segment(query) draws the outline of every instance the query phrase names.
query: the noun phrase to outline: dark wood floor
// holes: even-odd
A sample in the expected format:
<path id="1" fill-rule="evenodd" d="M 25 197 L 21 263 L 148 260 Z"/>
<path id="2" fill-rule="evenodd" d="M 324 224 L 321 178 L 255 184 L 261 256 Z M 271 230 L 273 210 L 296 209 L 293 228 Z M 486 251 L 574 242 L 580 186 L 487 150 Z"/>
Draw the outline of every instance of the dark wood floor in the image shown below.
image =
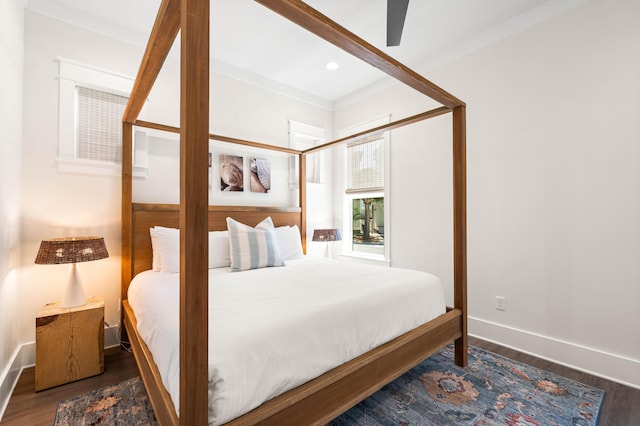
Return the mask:
<path id="1" fill-rule="evenodd" d="M 54 421 L 56 408 L 58 401 L 95 389 L 114 384 L 138 375 L 138 371 L 132 354 L 123 350 L 113 349 L 105 352 L 105 374 L 36 393 L 34 391 L 34 368 L 29 368 L 24 370 L 15 389 L 1 423 L 2 425 L 31 426 L 44 425 L 51 426 Z M 640 426 L 640 390 L 625 386 L 524 354 L 478 339 L 470 338 L 471 344 L 516 360 L 581 382 L 605 390 L 606 394 L 600 418 L 600 426 Z"/>
<path id="2" fill-rule="evenodd" d="M 132 377 L 138 376 L 139 372 L 132 353 L 118 348 L 114 348 L 105 350 L 105 370 L 103 374 L 35 393 L 35 369 L 32 367 L 24 369 L 19 379 L 0 424 L 5 425 L 26 426 L 53 425 L 58 402 L 82 393 L 121 382 Z"/>

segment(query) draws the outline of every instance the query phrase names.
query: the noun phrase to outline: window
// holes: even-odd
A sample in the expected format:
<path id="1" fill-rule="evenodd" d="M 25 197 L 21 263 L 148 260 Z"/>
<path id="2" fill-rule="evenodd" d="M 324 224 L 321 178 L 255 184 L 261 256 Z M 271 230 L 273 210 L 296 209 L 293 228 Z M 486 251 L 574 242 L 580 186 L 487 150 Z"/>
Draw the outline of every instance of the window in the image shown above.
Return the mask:
<path id="1" fill-rule="evenodd" d="M 351 230 L 351 252 L 363 253 L 384 256 L 384 193 L 385 173 L 384 136 L 380 134 L 358 140 L 347 145 L 347 180 L 346 193 L 351 202 L 352 223 Z"/>
<path id="2" fill-rule="evenodd" d="M 75 125 L 75 158 L 89 160 L 102 161 L 117 164 L 122 164 L 122 117 L 129 98 L 84 87 L 77 87 L 77 107 Z"/>
<path id="3" fill-rule="evenodd" d="M 289 120 L 289 143 L 291 148 L 302 150 L 308 149 L 321 144 L 325 141 L 325 129 L 320 127 L 314 126 L 291 120 Z M 322 152 L 307 155 L 306 170 L 306 179 L 308 183 L 323 183 L 322 168 Z M 290 176 L 289 181 L 290 185 L 290 189 L 298 189 L 298 171 L 299 169 L 297 156 L 290 156 Z"/>
<path id="4" fill-rule="evenodd" d="M 381 255 L 384 256 L 384 197 L 368 197 L 364 198 L 356 198 L 352 199 L 352 234 L 351 243 L 353 252 L 357 252 Z"/>
<path id="5" fill-rule="evenodd" d="M 384 191 L 384 137 L 381 135 L 376 135 L 347 144 L 347 184 L 346 193 Z"/>
<path id="6" fill-rule="evenodd" d="M 344 254 L 364 258 L 388 262 L 389 257 L 388 230 L 389 215 L 388 196 L 384 191 L 388 186 L 388 175 L 386 171 L 388 167 L 388 132 L 384 132 L 353 141 L 347 144 L 346 151 L 346 164 L 343 226 L 345 235 L 343 249 Z M 341 132 L 341 136 L 352 134 L 387 123 L 390 117 L 385 117 L 362 124 Z"/>
<path id="7" fill-rule="evenodd" d="M 66 172 L 97 174 L 119 176 L 121 172 L 122 152 L 122 117 L 133 82 L 132 78 L 58 57 L 59 67 L 59 104 L 58 171 Z M 146 176 L 146 144 L 134 142 L 134 176 Z"/>

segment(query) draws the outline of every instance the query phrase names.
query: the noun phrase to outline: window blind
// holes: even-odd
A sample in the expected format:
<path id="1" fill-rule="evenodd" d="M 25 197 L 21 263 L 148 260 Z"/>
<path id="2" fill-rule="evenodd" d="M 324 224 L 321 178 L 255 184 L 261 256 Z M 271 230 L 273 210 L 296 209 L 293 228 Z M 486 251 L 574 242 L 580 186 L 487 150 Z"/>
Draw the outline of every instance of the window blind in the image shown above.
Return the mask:
<path id="1" fill-rule="evenodd" d="M 384 190 L 384 135 L 378 134 L 352 142 L 347 145 L 347 184 L 346 193 L 376 192 Z"/>
<path id="2" fill-rule="evenodd" d="M 84 87 L 77 87 L 76 134 L 76 158 L 101 161 L 122 164 L 122 118 L 128 99 L 127 97 L 117 95 Z"/>

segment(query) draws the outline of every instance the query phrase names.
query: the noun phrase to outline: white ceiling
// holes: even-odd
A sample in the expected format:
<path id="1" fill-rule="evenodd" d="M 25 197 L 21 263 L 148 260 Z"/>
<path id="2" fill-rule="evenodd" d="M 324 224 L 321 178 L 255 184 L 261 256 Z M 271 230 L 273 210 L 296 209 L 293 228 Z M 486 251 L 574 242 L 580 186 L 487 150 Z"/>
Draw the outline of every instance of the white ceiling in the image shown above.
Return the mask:
<path id="1" fill-rule="evenodd" d="M 295 25 L 252 0 L 211 0 L 211 20 L 213 69 L 265 86 L 270 86 L 330 106 L 367 86 L 384 84 L 389 80 L 381 72 L 341 51 Z M 386 48 L 386 0 L 307 0 L 310 5 L 409 67 L 420 71 L 441 64 L 554 16 L 587 0 L 410 0 L 401 45 L 397 47 Z M 153 24 L 160 0 L 25 0 L 25 7 L 139 46 L 144 46 Z M 341 67 L 335 71 L 329 71 L 324 67 L 328 61 L 336 61 Z"/>

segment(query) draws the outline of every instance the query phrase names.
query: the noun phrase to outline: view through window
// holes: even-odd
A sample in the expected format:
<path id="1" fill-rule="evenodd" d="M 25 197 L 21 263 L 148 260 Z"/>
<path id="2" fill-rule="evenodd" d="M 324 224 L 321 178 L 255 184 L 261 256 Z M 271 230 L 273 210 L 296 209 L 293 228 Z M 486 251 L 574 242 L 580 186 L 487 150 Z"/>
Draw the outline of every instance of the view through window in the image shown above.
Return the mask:
<path id="1" fill-rule="evenodd" d="M 352 215 L 353 219 L 352 246 L 352 251 L 374 254 L 384 255 L 384 197 L 378 197 L 374 198 L 354 198 L 352 201 Z"/>

